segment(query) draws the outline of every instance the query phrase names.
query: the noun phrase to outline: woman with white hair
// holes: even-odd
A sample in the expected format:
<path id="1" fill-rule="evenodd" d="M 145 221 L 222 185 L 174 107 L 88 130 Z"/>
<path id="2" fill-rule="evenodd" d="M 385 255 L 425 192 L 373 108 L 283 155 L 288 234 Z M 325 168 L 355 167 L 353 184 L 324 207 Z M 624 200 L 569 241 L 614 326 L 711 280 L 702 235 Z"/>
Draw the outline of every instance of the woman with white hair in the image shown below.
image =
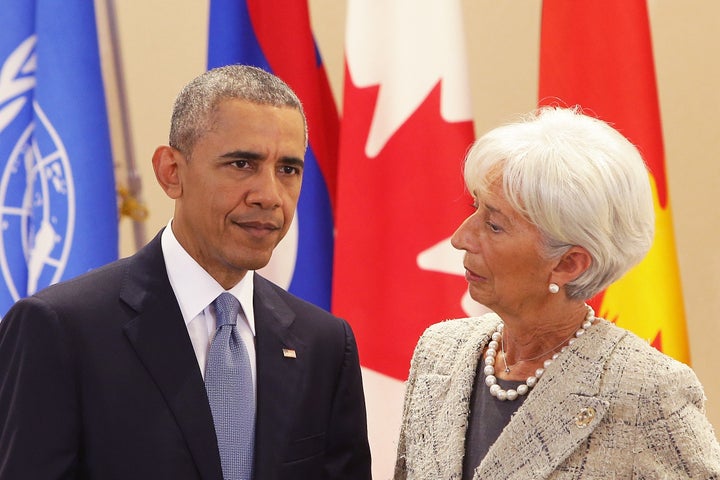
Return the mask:
<path id="1" fill-rule="evenodd" d="M 481 317 L 450 320 L 429 327 L 419 341 L 411 363 L 395 475 L 395 479 L 699 479 L 720 478 L 720 447 L 705 414 L 703 389 L 692 370 L 651 347 L 647 342 L 597 316 L 586 303 L 640 261 L 650 249 L 654 233 L 653 201 L 647 170 L 638 150 L 614 128 L 575 109 L 545 107 L 520 122 L 496 128 L 476 141 L 466 157 L 464 172 L 466 185 L 474 199 L 474 210 L 452 237 L 454 247 L 465 251 L 464 264 L 471 297 L 494 311 Z"/>

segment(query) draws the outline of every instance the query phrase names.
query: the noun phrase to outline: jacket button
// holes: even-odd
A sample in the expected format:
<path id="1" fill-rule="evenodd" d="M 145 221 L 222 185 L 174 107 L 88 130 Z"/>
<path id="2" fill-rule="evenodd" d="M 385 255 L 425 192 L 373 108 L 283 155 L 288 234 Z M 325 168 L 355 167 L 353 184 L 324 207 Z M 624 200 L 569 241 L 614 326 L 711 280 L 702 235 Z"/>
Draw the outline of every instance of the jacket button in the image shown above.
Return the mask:
<path id="1" fill-rule="evenodd" d="M 575 417 L 575 425 L 579 428 L 584 428 L 588 426 L 592 422 L 595 417 L 596 413 L 595 409 L 591 407 L 586 407 L 581 410 Z"/>

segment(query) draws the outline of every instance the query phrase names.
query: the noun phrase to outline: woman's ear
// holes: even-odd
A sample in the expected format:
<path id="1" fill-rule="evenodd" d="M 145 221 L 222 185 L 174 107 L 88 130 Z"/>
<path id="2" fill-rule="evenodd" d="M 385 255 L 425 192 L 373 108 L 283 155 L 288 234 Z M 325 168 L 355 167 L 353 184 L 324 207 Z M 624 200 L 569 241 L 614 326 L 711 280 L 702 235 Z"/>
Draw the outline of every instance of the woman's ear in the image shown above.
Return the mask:
<path id="1" fill-rule="evenodd" d="M 159 146 L 155 151 L 152 158 L 152 162 L 155 175 L 158 182 L 169 198 L 176 199 L 182 195 L 182 184 L 179 170 L 180 164 L 186 161 L 181 152 L 169 146 Z"/>
<path id="2" fill-rule="evenodd" d="M 556 283 L 560 285 L 564 285 L 575 280 L 591 266 L 592 262 L 592 258 L 589 253 L 585 248 L 578 246 L 572 246 L 563 255 L 553 270 L 552 277 L 552 282 Z"/>

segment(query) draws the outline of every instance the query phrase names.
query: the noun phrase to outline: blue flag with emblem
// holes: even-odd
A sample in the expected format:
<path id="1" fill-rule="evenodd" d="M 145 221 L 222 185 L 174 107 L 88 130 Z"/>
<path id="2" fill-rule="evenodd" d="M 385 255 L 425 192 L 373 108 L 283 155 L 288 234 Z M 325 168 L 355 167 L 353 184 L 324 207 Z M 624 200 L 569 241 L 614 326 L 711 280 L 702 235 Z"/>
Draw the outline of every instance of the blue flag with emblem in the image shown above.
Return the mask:
<path id="1" fill-rule="evenodd" d="M 335 192 L 339 130 L 339 117 L 325 71 L 311 31 L 308 7 L 306 0 L 289 2 L 282 0 L 211 0 L 208 55 L 208 68 L 240 63 L 259 67 L 280 77 L 293 89 L 302 102 L 307 119 L 309 132 L 309 147 L 306 154 L 302 188 L 293 226 L 273 254 L 270 264 L 259 272 L 292 293 L 325 309 L 330 309 L 334 235 L 333 208 Z"/>
<path id="2" fill-rule="evenodd" d="M 118 222 L 112 157 L 99 55 L 93 1 L 23 0 L 0 0 L 0 237 L 0 315 L 4 315 L 14 302 L 47 286 L 78 275 L 116 259 L 118 254 Z"/>

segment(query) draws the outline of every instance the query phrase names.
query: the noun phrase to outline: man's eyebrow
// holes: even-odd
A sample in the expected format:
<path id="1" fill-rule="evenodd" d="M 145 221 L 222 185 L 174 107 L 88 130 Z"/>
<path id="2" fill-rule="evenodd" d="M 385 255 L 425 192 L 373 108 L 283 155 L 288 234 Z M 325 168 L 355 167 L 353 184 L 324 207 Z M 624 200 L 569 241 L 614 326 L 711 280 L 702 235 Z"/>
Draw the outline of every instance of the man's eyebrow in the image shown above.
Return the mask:
<path id="1" fill-rule="evenodd" d="M 281 157 L 280 162 L 286 165 L 291 166 L 300 167 L 298 168 L 303 168 L 305 163 L 303 159 L 295 157 Z"/>
<path id="2" fill-rule="evenodd" d="M 262 159 L 262 155 L 256 152 L 240 150 L 234 150 L 236 151 L 231 151 L 224 154 L 220 156 L 220 158 L 235 159 L 245 159 L 247 160 Z"/>
<path id="3" fill-rule="evenodd" d="M 236 150 L 225 153 L 219 158 L 228 159 L 257 160 L 261 160 L 265 158 L 264 155 L 257 152 L 241 150 Z M 292 157 L 282 157 L 279 161 L 284 164 L 301 168 L 304 167 L 304 161 L 302 158 Z"/>

